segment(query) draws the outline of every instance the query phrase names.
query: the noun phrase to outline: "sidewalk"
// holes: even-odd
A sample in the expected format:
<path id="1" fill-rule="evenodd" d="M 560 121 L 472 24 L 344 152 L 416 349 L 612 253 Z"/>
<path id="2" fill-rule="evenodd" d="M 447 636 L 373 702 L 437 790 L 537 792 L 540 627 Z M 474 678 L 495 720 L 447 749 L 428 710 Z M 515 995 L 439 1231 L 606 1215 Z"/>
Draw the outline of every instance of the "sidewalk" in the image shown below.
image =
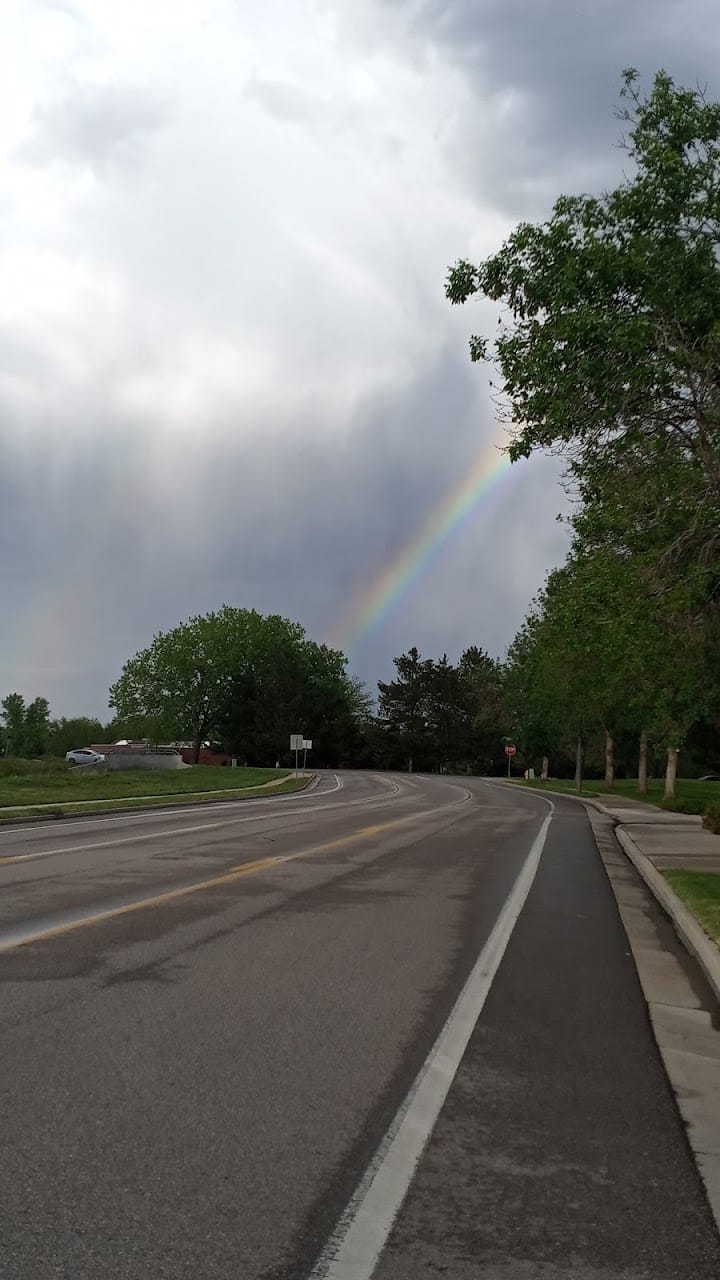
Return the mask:
<path id="1" fill-rule="evenodd" d="M 648 804 L 621 796 L 604 796 L 595 802 L 602 809 L 609 813 L 617 823 L 628 831 L 635 843 L 658 870 L 675 868 L 720 874 L 720 837 L 704 829 L 700 816 L 669 812 Z"/>

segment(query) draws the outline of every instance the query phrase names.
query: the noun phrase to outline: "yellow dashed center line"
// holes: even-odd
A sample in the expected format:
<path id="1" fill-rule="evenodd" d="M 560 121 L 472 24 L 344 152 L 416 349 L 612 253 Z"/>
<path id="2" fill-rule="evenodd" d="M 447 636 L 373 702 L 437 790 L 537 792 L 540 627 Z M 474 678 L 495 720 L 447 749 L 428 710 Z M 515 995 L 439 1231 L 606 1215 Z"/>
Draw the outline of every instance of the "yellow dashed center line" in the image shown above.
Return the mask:
<path id="1" fill-rule="evenodd" d="M 234 867 L 221 875 L 174 889 L 167 890 L 136 902 L 96 912 L 78 919 L 40 929 L 23 937 L 0 944 L 0 953 L 7 952 L 28 944 L 53 938 L 87 926 L 97 924 L 150 907 L 157 906 L 203 891 L 228 884 L 268 869 L 304 858 L 333 851 L 358 841 L 365 840 L 391 829 L 427 818 L 448 808 L 455 808 L 456 804 L 410 815 L 384 823 L 363 828 L 346 836 L 290 854 L 268 857 Z"/>

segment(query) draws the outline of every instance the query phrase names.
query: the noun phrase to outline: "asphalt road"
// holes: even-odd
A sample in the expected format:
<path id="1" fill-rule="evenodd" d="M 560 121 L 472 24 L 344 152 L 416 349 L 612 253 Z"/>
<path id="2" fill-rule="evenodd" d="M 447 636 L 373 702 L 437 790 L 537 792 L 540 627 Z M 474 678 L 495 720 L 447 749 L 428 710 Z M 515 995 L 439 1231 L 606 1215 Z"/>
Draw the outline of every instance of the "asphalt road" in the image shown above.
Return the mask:
<path id="1" fill-rule="evenodd" d="M 328 776 L 309 794 L 135 815 L 70 819 L 0 830 L 0 1275 L 3 1280 L 186 1280 L 293 1280 L 333 1273 L 339 1222 L 353 1216 L 363 1181 L 431 1051 L 506 906 L 548 811 L 541 799 L 475 780 L 349 774 Z M 651 1033 L 631 957 L 583 810 L 558 802 L 534 879 L 455 1079 L 377 1268 L 377 1280 L 434 1277 L 529 1280 L 558 1276 L 587 1280 L 707 1280 L 720 1274 L 720 1246 Z"/>

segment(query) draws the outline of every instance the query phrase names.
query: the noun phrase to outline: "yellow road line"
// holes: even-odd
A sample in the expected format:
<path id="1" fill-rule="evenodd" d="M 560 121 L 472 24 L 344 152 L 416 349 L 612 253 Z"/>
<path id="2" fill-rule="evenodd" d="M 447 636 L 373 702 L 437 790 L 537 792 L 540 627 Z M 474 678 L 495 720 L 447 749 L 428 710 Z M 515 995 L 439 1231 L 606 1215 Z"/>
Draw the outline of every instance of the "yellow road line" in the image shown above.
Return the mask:
<path id="1" fill-rule="evenodd" d="M 431 810 L 363 828 L 346 836 L 290 854 L 270 857 L 240 865 L 221 875 L 154 895 L 136 902 L 94 913 L 76 920 L 42 929 L 23 938 L 0 944 L 0 954 L 13 950 L 30 943 L 47 940 L 78 929 L 149 907 L 161 905 L 191 894 L 227 884 L 269 868 L 340 848 L 355 841 L 364 840 L 390 829 L 430 816 L 441 811 L 438 807 Z M 456 808 L 455 804 L 443 808 Z"/>

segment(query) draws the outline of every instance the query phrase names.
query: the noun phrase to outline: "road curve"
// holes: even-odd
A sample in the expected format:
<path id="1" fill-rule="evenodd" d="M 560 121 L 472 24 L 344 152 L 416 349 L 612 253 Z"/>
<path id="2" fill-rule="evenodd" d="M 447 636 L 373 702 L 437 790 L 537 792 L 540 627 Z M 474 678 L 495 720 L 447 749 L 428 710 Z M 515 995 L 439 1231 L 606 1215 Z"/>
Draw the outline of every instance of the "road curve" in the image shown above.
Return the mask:
<path id="1" fill-rule="evenodd" d="M 548 811 L 542 800 L 470 779 L 350 773 L 324 776 L 313 792 L 192 809 L 70 819 L 0 830 L 0 1110 L 3 1138 L 0 1208 L 0 1274 L 4 1280 L 195 1278 L 295 1280 L 332 1269 L 328 1246 L 493 931 Z M 601 1280 L 715 1276 L 720 1262 L 717 1240 L 651 1037 L 636 977 L 584 815 L 561 802 L 553 818 L 537 874 L 442 1115 L 379 1265 L 378 1276 L 468 1275 L 525 1280 L 559 1274 Z M 530 1177 L 519 1154 L 535 1160 L 540 1143 L 545 1154 L 542 1177 Z M 476 1225 L 463 1231 L 447 1226 L 454 1211 Z"/>

